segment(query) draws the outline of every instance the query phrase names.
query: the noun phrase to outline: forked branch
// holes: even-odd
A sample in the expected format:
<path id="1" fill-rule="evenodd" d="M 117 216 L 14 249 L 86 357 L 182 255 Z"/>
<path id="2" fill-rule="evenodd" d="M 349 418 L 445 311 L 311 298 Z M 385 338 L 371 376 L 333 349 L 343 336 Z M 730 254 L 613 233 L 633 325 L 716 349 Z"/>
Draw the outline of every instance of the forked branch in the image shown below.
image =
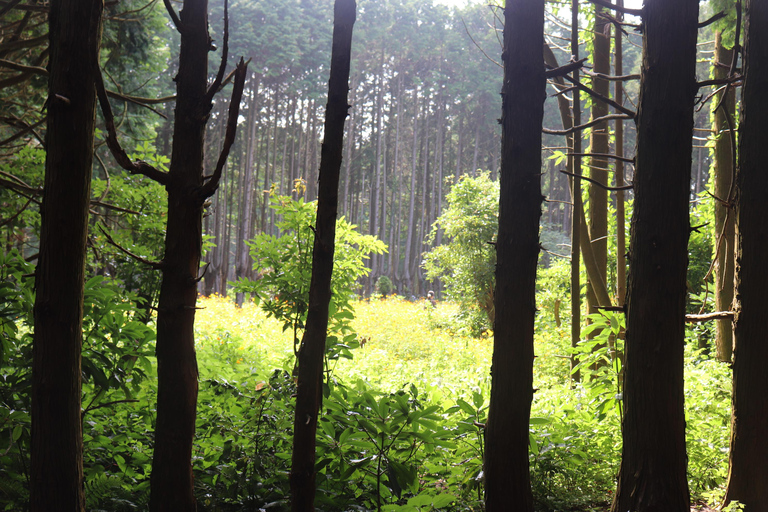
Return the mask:
<path id="1" fill-rule="evenodd" d="M 219 184 L 222 174 L 223 168 L 235 138 L 240 105 L 242 97 L 247 70 L 247 63 L 241 58 L 235 71 L 234 85 L 228 113 L 227 126 L 224 143 L 214 171 L 211 176 L 206 177 L 207 181 L 201 189 L 201 194 L 202 198 L 207 198 L 214 194 Z"/>

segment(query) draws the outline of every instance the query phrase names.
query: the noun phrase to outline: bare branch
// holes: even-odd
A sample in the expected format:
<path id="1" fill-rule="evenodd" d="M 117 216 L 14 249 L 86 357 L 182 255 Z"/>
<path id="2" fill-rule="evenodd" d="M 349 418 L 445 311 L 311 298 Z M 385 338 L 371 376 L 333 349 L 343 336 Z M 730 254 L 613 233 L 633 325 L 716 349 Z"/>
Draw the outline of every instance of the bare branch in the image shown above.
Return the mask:
<path id="1" fill-rule="evenodd" d="M 692 323 L 696 323 L 703 322 L 711 320 L 733 320 L 735 315 L 733 311 L 719 311 L 721 312 L 716 312 L 704 314 L 687 314 L 685 317 L 686 322 Z"/>
<path id="2" fill-rule="evenodd" d="M 634 119 L 637 113 L 623 106 L 607 97 L 600 94 L 588 87 L 568 76 L 564 76 L 564 78 L 574 84 L 577 88 L 589 94 L 595 98 L 609 105 L 618 111 L 629 116 Z"/>
<path id="3" fill-rule="evenodd" d="M 209 181 L 201 188 L 201 193 L 203 198 L 207 198 L 214 194 L 219 184 L 224 166 L 226 162 L 229 152 L 235 138 L 240 105 L 247 71 L 247 63 L 241 58 L 236 68 L 235 75 L 234 86 L 228 113 L 227 126 L 224 143 L 214 171 L 212 175 L 208 177 Z"/>
<path id="4" fill-rule="evenodd" d="M 171 0 L 162 0 L 170 17 L 174 25 L 179 33 L 183 33 L 184 31 L 183 26 L 176 12 L 171 4 Z"/>
<path id="5" fill-rule="evenodd" d="M 611 75 L 606 75 L 602 73 L 597 73 L 588 69 L 584 69 L 582 70 L 587 76 L 599 78 L 610 81 L 621 81 L 640 80 L 640 74 L 633 74 L 617 76 Z"/>
<path id="6" fill-rule="evenodd" d="M 566 65 L 560 66 L 556 68 L 550 69 L 545 72 L 545 77 L 548 78 L 561 77 L 570 73 L 583 67 L 584 62 L 588 60 L 588 58 L 584 58 L 578 60 L 572 61 Z"/>
<path id="7" fill-rule="evenodd" d="M 0 221 L 0 227 L 3 227 L 14 221 L 17 217 L 23 213 L 33 200 L 32 198 L 28 198 L 26 203 L 13 215 L 7 219 Z"/>
<path id="8" fill-rule="evenodd" d="M 20 64 L 4 59 L 0 59 L 0 67 L 36 74 L 47 76 L 48 74 L 48 70 L 42 67 L 36 66 L 29 66 Z"/>
<path id="9" fill-rule="evenodd" d="M 221 61 L 217 75 L 206 93 L 206 97 L 207 101 L 211 101 L 220 87 L 225 74 L 228 55 L 229 24 L 228 9 L 228 0 L 224 0 L 224 29 L 222 51 Z"/>
<path id="10" fill-rule="evenodd" d="M 161 269 L 165 266 L 163 262 L 156 262 L 148 260 L 144 258 L 133 253 L 127 249 L 118 244 L 104 228 L 100 223 L 98 226 L 100 230 L 104 235 L 107 239 L 108 242 L 122 252 L 135 260 L 147 265 L 154 269 Z"/>
<path id="11" fill-rule="evenodd" d="M 642 9 L 634 9 L 616 5 L 606 0 L 588 0 L 596 5 L 602 6 L 602 7 L 620 12 L 631 15 L 642 17 Z"/>
<path id="12" fill-rule="evenodd" d="M 612 191 L 629 190 L 633 189 L 633 185 L 629 185 L 618 187 L 613 187 L 607 186 L 597 181 L 585 176 L 569 172 L 565 170 L 560 170 L 559 172 L 566 175 L 579 179 L 587 181 L 607 191 Z"/>
<path id="13" fill-rule="evenodd" d="M 726 15 L 724 11 L 720 11 L 707 20 L 703 21 L 698 24 L 698 28 L 703 28 L 725 17 Z"/>
<path id="14" fill-rule="evenodd" d="M 543 133 L 553 135 L 568 135 L 576 131 L 580 131 L 605 121 L 617 119 L 634 119 L 636 116 L 623 114 L 610 114 L 592 120 L 586 123 L 577 126 L 562 130 L 556 130 L 544 128 L 542 129 Z"/>
<path id="15" fill-rule="evenodd" d="M 575 156 L 598 157 L 609 158 L 619 160 L 625 162 L 634 164 L 634 159 L 632 158 L 623 157 L 616 155 L 608 153 L 576 153 L 568 152 L 565 156 Z"/>
<path id="16" fill-rule="evenodd" d="M 99 101 L 104 118 L 108 134 L 106 142 L 115 159 L 120 166 L 132 174 L 140 174 L 148 177 L 164 185 L 169 184 L 169 175 L 142 161 L 133 162 L 119 143 L 114 122 L 114 118 L 104 85 L 101 73 L 100 73 L 95 85 Z"/>

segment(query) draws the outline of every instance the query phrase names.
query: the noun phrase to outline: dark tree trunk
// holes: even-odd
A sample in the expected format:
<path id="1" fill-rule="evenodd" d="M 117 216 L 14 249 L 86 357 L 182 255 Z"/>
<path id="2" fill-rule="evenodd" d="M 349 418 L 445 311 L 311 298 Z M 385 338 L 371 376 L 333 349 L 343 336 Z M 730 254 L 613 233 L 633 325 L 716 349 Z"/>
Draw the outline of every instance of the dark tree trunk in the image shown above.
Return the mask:
<path id="1" fill-rule="evenodd" d="M 234 125 L 228 125 L 226 140 L 214 174 L 206 182 L 203 178 L 204 148 L 204 134 L 215 86 L 209 92 L 207 79 L 209 42 L 207 0 L 185 0 L 180 16 L 181 42 L 178 73 L 176 77 L 177 91 L 172 156 L 167 176 L 168 208 L 164 256 L 161 266 L 163 274 L 158 308 L 156 353 L 158 369 L 158 395 L 154 453 L 151 477 L 150 511 L 196 511 L 191 461 L 192 447 L 195 427 L 198 373 L 194 344 L 194 321 L 202 237 L 202 209 L 205 199 L 215 192 L 226 155 L 234 137 Z M 242 64 L 238 66 L 235 89 L 229 114 L 230 123 L 236 122 L 246 67 Z"/>
<path id="2" fill-rule="evenodd" d="M 695 58 L 697 35 L 698 0 L 646 0 L 644 7 L 644 44 L 634 185 L 635 196 L 630 248 L 631 253 L 627 302 L 625 385 L 625 411 L 622 462 L 613 512 L 644 511 L 688 512 L 690 500 L 686 472 L 683 360 L 687 257 L 687 244 L 690 230 L 688 209 L 690 190 L 694 95 L 696 91 Z"/>
<path id="3" fill-rule="evenodd" d="M 503 57 L 505 70 L 502 94 L 502 140 L 500 186 L 499 230 L 496 246 L 497 255 L 495 309 L 501 313 L 495 316 L 490 407 L 487 426 L 484 468 L 486 481 L 486 510 L 490 512 L 510 510 L 511 500 L 515 503 L 514 511 L 533 511 L 528 456 L 530 407 L 533 395 L 533 343 L 535 312 L 535 280 L 539 246 L 538 234 L 542 200 L 540 179 L 541 165 L 541 132 L 545 86 L 543 51 L 544 0 L 511 0 L 506 2 Z"/>
<path id="4" fill-rule="evenodd" d="M 32 383 L 32 442 L 30 488 L 30 510 L 35 511 L 84 511 L 81 406 L 81 358 L 83 301 L 96 97 L 95 83 L 99 76 L 98 57 L 100 45 L 103 3 L 95 0 L 53 0 L 50 5 L 49 29 L 50 51 L 46 159 L 39 260 L 36 267 Z"/>
<path id="5" fill-rule="evenodd" d="M 331 281 L 335 244 L 335 230 L 337 217 L 339 178 L 342 160 L 345 121 L 349 107 L 348 103 L 349 79 L 352 33 L 356 15 L 356 0 L 336 0 L 334 10 L 334 28 L 328 99 L 318 187 L 318 206 L 313 253 L 313 264 L 309 298 L 307 322 L 299 353 L 298 383 L 294 427 L 294 439 L 290 480 L 292 498 L 291 507 L 294 512 L 314 511 L 316 431 L 319 411 L 322 400 L 322 387 L 323 369 L 331 293 Z"/>
<path id="6" fill-rule="evenodd" d="M 745 77 L 742 93 L 742 115 L 740 127 L 740 159 L 736 181 L 738 193 L 738 238 L 736 296 L 738 301 L 735 333 L 732 434 L 731 438 L 730 467 L 725 503 L 736 500 L 745 505 L 745 512 L 768 512 L 768 444 L 766 437 L 768 430 L 768 372 L 764 369 L 768 356 L 768 303 L 765 299 L 765 291 L 768 286 L 768 276 L 765 265 L 765 256 L 768 252 L 768 203 L 765 198 L 768 191 L 768 175 L 765 171 L 765 142 L 768 136 L 765 117 L 768 113 L 768 98 L 765 94 L 765 84 L 768 79 L 768 9 L 764 1 L 748 0 L 746 4 L 746 43 L 743 68 Z"/>

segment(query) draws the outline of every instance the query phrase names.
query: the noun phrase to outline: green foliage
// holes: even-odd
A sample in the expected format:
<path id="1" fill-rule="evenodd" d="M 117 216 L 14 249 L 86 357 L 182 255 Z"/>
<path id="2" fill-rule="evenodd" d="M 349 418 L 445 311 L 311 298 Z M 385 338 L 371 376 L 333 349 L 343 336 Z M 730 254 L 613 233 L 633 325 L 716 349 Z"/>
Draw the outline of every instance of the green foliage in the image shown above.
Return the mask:
<path id="1" fill-rule="evenodd" d="M 276 224 L 281 236 L 261 233 L 248 243 L 258 278 L 254 280 L 243 279 L 235 283 L 235 291 L 250 293 L 267 313 L 282 322 L 284 330 L 292 329 L 294 336 L 294 353 L 298 354 L 300 342 L 299 333 L 304 328 L 308 309 L 309 291 L 312 269 L 312 255 L 317 202 L 306 202 L 302 199 L 294 200 L 287 196 L 272 195 L 270 206 L 279 218 Z M 352 224 L 342 218 L 337 220 L 333 271 L 331 285 L 331 301 L 329 309 L 329 335 L 327 339 L 327 359 L 351 358 L 350 348 L 357 346 L 356 336 L 350 326 L 350 320 L 354 318 L 352 303 L 356 280 L 368 274 L 369 270 L 364 264 L 370 253 L 381 254 L 386 251 L 386 245 L 375 237 L 360 234 Z"/>
<path id="2" fill-rule="evenodd" d="M 493 244 L 498 230 L 498 206 L 499 190 L 497 181 L 491 181 L 489 172 L 484 172 L 475 177 L 463 175 L 447 195 L 447 208 L 434 224 L 428 239 L 432 244 L 439 229 L 448 240 L 425 255 L 424 266 L 428 280 L 442 279 L 449 298 L 459 303 L 464 311 L 482 311 L 489 320 L 493 315 L 493 291 L 496 256 Z"/>
<path id="3" fill-rule="evenodd" d="M 96 250 L 89 252 L 89 265 L 93 273 L 110 276 L 121 281 L 126 290 L 137 295 L 141 306 L 137 313 L 140 320 L 146 323 L 151 319 L 152 307 L 156 305 L 160 287 L 161 275 L 158 271 L 128 255 L 116 245 L 148 260 L 159 261 L 163 253 L 167 205 L 165 189 L 155 181 L 119 170 L 107 178 L 93 180 L 93 197 L 113 207 L 102 207 L 102 215 L 96 218 L 90 234 Z M 144 160 L 163 172 L 168 170 L 169 159 L 157 153 L 155 146 L 147 141 L 137 145 L 135 152 L 129 156 L 134 160 Z M 114 243 L 109 242 L 108 234 Z"/>
<path id="4" fill-rule="evenodd" d="M 386 276 L 382 276 L 377 279 L 376 285 L 376 293 L 383 297 L 386 297 L 394 292 L 394 286 L 391 280 Z"/>

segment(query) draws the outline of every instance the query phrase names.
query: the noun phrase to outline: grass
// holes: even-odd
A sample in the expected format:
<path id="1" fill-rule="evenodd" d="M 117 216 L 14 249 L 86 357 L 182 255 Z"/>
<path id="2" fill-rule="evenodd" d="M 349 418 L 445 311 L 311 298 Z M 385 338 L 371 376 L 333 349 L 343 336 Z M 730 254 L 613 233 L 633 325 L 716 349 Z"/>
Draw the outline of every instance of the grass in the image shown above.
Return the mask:
<path id="1" fill-rule="evenodd" d="M 569 324 L 556 326 L 553 313 L 544 308 L 538 313 L 535 343 L 534 385 L 537 390 L 532 404 L 531 447 L 532 482 L 541 510 L 585 510 L 610 504 L 621 455 L 620 417 L 615 406 L 602 407 L 603 402 L 611 400 L 617 391 L 610 379 L 573 387 L 569 381 Z M 413 384 L 433 402 L 445 409 L 464 400 L 471 403 L 479 397 L 486 409 L 489 395 L 493 336 L 489 331 L 475 338 L 456 328 L 457 307 L 450 303 L 439 303 L 434 307 L 424 301 L 411 302 L 395 296 L 356 302 L 353 326 L 364 346 L 354 351 L 354 360 L 341 359 L 331 365 L 336 380 L 349 384 L 359 382 L 382 393 L 391 393 Z M 223 297 L 201 298 L 196 324 L 201 379 L 229 379 L 238 386 L 260 389 L 274 368 L 293 369 L 293 334 L 250 302 L 239 309 Z M 690 486 L 693 499 L 715 502 L 721 494 L 726 474 L 729 427 L 730 373 L 728 367 L 691 348 L 699 345 L 691 331 L 686 356 L 686 404 Z"/>

